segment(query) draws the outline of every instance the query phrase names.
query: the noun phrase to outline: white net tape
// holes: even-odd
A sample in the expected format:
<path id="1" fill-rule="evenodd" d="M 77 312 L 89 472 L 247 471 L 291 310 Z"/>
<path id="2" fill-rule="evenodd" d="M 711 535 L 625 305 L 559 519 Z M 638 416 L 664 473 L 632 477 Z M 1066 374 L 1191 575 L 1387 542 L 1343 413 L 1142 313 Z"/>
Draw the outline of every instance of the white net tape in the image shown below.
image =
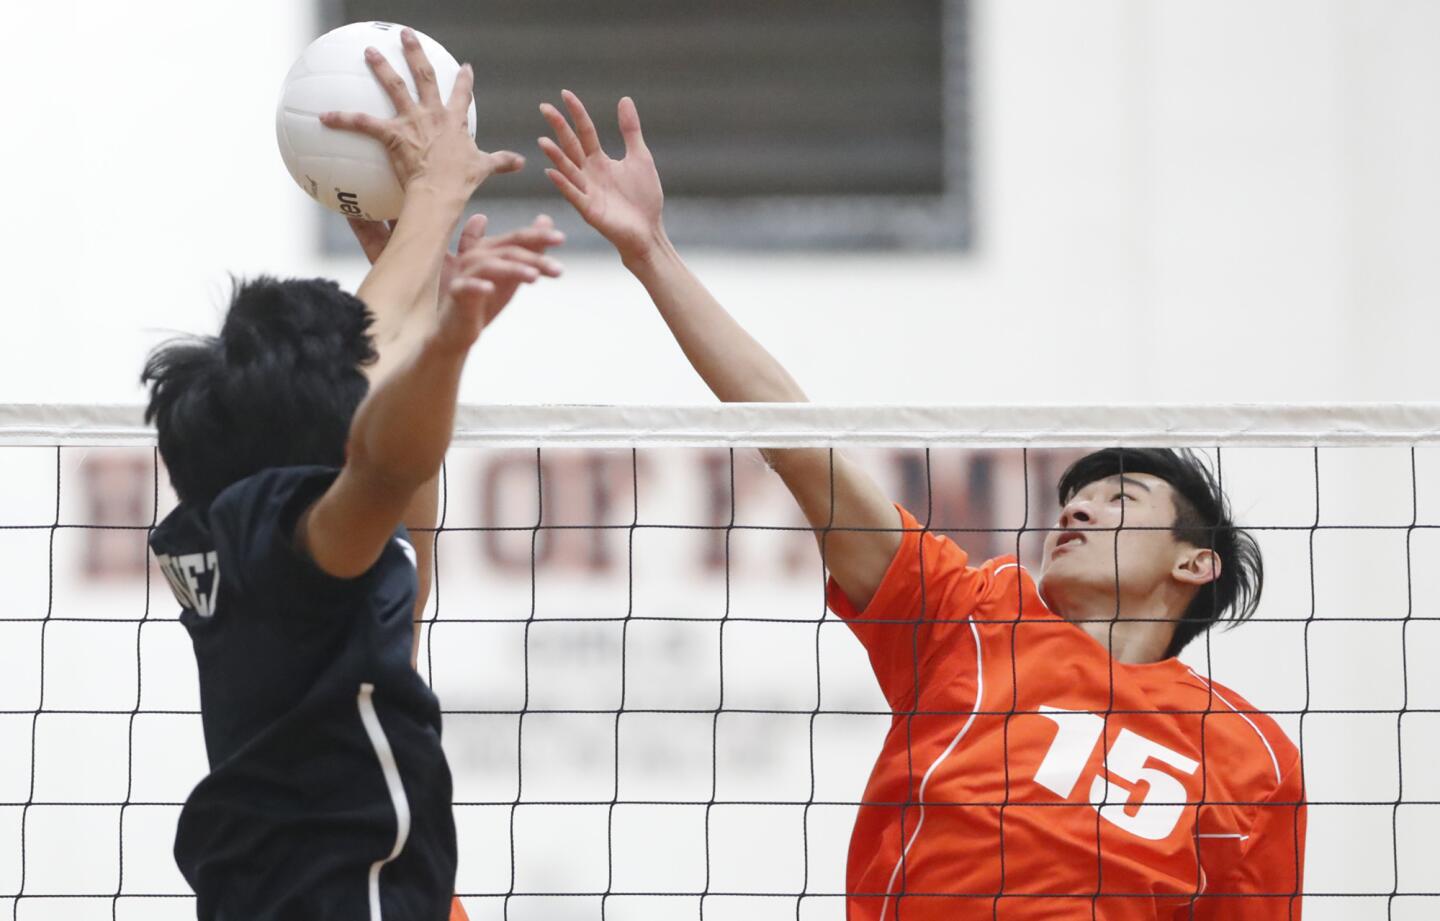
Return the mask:
<path id="1" fill-rule="evenodd" d="M 848 406 L 734 404 L 711 406 L 541 406 L 467 405 L 457 412 L 455 445 L 717 446 L 887 445 L 1085 447 L 1127 444 L 1180 447 L 1251 446 L 1290 447 L 1421 445 L 1440 443 L 1440 407 L 1422 404 L 1074 406 Z M 0 445 L 146 445 L 154 443 L 154 431 L 143 424 L 140 409 L 135 406 L 0 404 Z"/>

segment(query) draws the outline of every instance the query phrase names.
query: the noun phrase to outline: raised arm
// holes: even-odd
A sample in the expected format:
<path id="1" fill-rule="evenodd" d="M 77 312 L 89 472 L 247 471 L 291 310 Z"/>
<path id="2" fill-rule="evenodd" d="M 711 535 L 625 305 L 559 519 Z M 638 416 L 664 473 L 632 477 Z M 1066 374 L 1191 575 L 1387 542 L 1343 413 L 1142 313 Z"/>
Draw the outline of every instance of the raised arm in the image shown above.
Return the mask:
<path id="1" fill-rule="evenodd" d="M 391 120 L 355 113 L 326 113 L 321 119 L 329 128 L 361 132 L 384 143 L 406 197 L 399 221 L 372 255 L 374 265 L 358 292 L 376 316 L 375 338 L 380 360 L 371 371 L 372 393 L 357 414 L 348 446 L 346 465 L 337 481 L 306 515 L 297 536 L 322 569 L 335 575 L 355 575 L 373 564 L 398 523 L 417 529 L 434 528 L 437 502 L 436 476 L 449 440 L 459 370 L 479 328 L 458 350 L 454 343 L 465 340 L 463 317 L 478 310 L 482 325 L 504 305 L 493 283 L 472 271 L 449 285 L 446 305 L 437 317 L 435 304 L 450 237 L 472 193 L 490 174 L 518 169 L 524 161 L 514 153 L 488 153 L 478 150 L 465 124 L 473 80 L 469 65 L 462 68 L 447 102 L 441 98 L 433 71 L 412 31 L 402 34 L 405 58 L 416 84 L 416 99 L 383 56 L 368 48 L 366 59 L 397 112 Z M 428 592 L 429 547 L 419 546 L 421 589 L 417 602 L 417 615 Z M 472 243 L 483 233 L 483 219 L 466 229 Z"/>
<path id="2" fill-rule="evenodd" d="M 654 160 L 643 139 L 638 112 L 630 98 L 621 99 L 617 115 L 626 150 L 623 160 L 611 160 L 601 147 L 595 127 L 579 98 L 567 91 L 562 94 L 574 127 L 554 105 L 540 106 L 555 138 L 540 138 L 539 145 L 555 166 L 546 174 L 575 209 L 616 248 L 624 264 L 644 286 L 692 366 L 718 398 L 726 402 L 806 402 L 805 393 L 779 363 L 737 323 L 688 268 L 666 235 L 662 219 L 663 191 Z M 872 478 L 840 453 L 824 449 L 772 449 L 764 452 L 767 461 L 783 479 L 816 533 L 830 575 L 858 609 L 864 609 L 880 584 L 900 544 L 899 514 Z"/>
<path id="3" fill-rule="evenodd" d="M 375 227 L 356 230 L 374 265 L 356 293 L 375 314 L 373 333 L 380 359 L 370 370 L 371 382 L 378 381 L 426 334 L 433 322 L 449 240 L 472 193 L 489 175 L 522 169 L 525 160 L 511 151 L 488 153 L 478 150 L 465 125 L 473 88 L 473 72 L 469 64 L 462 66 L 448 100 L 442 99 L 434 71 L 412 30 L 402 32 L 402 48 L 415 85 L 415 98 L 386 58 L 373 48 L 366 51 L 366 61 L 395 109 L 394 118 L 382 119 L 359 113 L 329 112 L 320 117 L 326 127 L 365 134 L 384 144 L 406 200 L 392 232 L 377 240 Z"/>
<path id="4" fill-rule="evenodd" d="M 486 221 L 484 215 L 472 215 L 461 230 L 457 252 L 444 254 L 440 271 L 439 290 L 448 291 L 451 280 L 465 275 L 491 281 L 497 289 L 490 299 L 501 309 L 512 299 L 520 286 L 543 278 L 561 275 L 562 265 L 545 253 L 565 240 L 548 216 L 540 215 L 527 227 L 496 237 L 485 237 Z M 439 476 L 418 491 L 403 519 L 414 540 L 419 583 L 414 613 L 416 628 L 414 658 L 418 661 L 420 626 L 432 583 L 439 505 Z M 396 225 L 351 219 L 350 225 L 367 258 L 374 264 L 383 256 Z M 403 324 L 386 342 L 378 345 L 379 358 L 370 375 L 373 386 L 387 375 L 409 345 Z M 423 319 L 426 312 L 416 309 L 407 316 Z M 419 320 L 412 320 L 410 326 L 419 327 Z"/>
<path id="5" fill-rule="evenodd" d="M 348 441 L 346 461 L 336 481 L 300 519 L 295 540 L 324 572 L 343 579 L 362 575 L 378 559 L 417 492 L 437 474 L 450 442 L 461 373 L 471 347 L 494 314 L 492 282 L 467 277 L 454 281 L 446 301 L 427 336 L 367 397 L 355 414 Z"/>

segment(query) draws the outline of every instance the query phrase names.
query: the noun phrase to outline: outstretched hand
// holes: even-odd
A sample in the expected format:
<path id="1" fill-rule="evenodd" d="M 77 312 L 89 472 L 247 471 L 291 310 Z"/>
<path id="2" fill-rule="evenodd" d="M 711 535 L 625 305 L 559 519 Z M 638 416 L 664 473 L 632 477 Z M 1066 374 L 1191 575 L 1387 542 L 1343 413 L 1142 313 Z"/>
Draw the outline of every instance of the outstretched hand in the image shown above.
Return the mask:
<path id="1" fill-rule="evenodd" d="M 325 112 L 319 118 L 327 127 L 361 133 L 380 141 L 385 146 L 400 186 L 408 192 L 413 182 L 422 178 L 443 194 L 457 194 L 466 199 L 491 174 L 517 171 L 525 165 L 522 156 L 508 151 L 489 153 L 479 150 L 469 132 L 466 119 L 473 92 L 473 69 L 467 64 L 461 68 L 447 103 L 441 99 L 435 72 L 412 29 L 402 31 L 402 45 L 405 58 L 415 83 L 418 101 L 412 97 L 403 79 L 376 48 L 366 48 L 366 61 L 395 108 L 396 115 L 390 120 L 355 112 Z"/>
<path id="2" fill-rule="evenodd" d="M 433 335 L 433 343 L 441 349 L 467 352 L 499 311 L 494 305 L 495 284 L 482 279 L 465 277 L 454 280 L 444 295 Z"/>
<path id="3" fill-rule="evenodd" d="M 467 222 L 461 233 L 457 253 L 453 256 L 447 253 L 441 276 L 440 291 L 447 291 L 453 278 L 468 276 L 492 281 L 496 289 L 493 298 L 501 309 L 511 300 L 521 284 L 533 283 L 543 277 L 555 278 L 562 274 L 564 268 L 559 261 L 547 255 L 547 250 L 564 243 L 564 234 L 557 230 L 549 215 L 538 215 L 529 226 L 492 238 L 484 236 L 485 225 L 483 215 L 474 215 Z"/>
<path id="4" fill-rule="evenodd" d="M 662 220 L 663 188 L 652 156 L 644 141 L 639 117 L 633 100 L 625 96 L 618 105 L 618 120 L 626 151 L 623 160 L 612 160 L 603 150 L 594 124 L 579 97 L 567 90 L 561 92 L 571 120 L 550 103 L 539 106 L 555 137 L 539 139 L 539 146 L 556 167 L 545 173 L 578 213 L 617 249 L 624 260 L 640 259 L 665 238 Z"/>
<path id="5" fill-rule="evenodd" d="M 483 238 L 488 218 L 478 213 L 471 217 L 462 232 L 459 251 L 440 285 L 441 303 L 433 337 L 445 347 L 468 348 L 508 304 L 519 284 L 537 280 L 542 274 L 554 276 L 560 273 L 559 263 L 521 245 L 526 240 L 537 246 L 547 245 L 554 232 L 548 218 L 541 216 L 531 227 L 491 240 Z"/>

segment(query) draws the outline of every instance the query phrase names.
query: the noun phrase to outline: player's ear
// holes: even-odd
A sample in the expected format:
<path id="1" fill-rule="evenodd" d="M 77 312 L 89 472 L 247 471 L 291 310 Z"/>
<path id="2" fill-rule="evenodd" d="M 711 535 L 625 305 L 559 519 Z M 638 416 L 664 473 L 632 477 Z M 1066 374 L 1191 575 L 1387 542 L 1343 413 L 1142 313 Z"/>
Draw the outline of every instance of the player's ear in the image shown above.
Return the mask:
<path id="1" fill-rule="evenodd" d="M 1172 577 L 1184 584 L 1200 587 L 1219 579 L 1222 569 L 1222 560 L 1214 550 L 1181 544 L 1180 552 L 1172 569 Z"/>

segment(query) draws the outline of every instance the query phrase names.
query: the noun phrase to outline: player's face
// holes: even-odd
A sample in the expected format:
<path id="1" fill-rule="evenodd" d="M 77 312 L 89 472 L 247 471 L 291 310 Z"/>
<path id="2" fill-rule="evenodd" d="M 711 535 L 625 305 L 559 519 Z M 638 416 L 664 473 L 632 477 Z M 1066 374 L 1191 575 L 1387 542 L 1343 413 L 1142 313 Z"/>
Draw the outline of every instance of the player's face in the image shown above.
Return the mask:
<path id="1" fill-rule="evenodd" d="M 1173 488 L 1163 480 L 1150 474 L 1130 474 L 1098 480 L 1080 489 L 1063 508 L 1056 528 L 1046 536 L 1041 578 L 1047 598 L 1053 606 L 1079 596 L 1109 593 L 1125 598 L 1147 597 L 1170 579 L 1177 563 L 1189 548 L 1172 535 L 1176 514 Z"/>

